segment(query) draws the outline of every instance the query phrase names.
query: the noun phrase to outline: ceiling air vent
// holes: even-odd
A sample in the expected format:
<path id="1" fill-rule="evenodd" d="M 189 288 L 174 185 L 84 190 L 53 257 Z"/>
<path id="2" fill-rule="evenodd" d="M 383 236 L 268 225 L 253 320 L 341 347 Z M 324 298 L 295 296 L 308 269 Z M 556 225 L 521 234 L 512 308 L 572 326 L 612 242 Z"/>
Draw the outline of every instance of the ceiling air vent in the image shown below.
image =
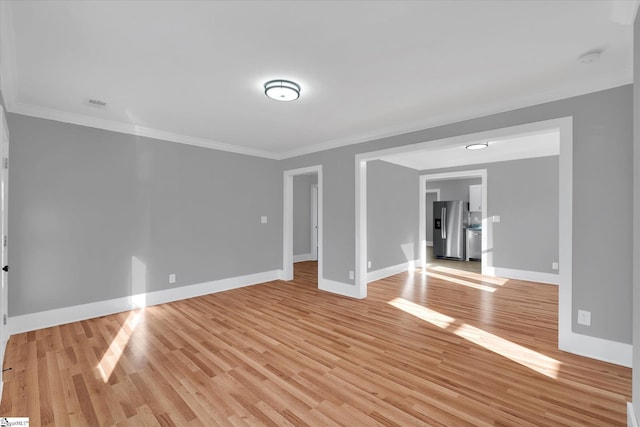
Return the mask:
<path id="1" fill-rule="evenodd" d="M 100 108 L 105 108 L 107 104 L 107 103 L 101 100 L 93 99 L 88 99 L 87 104 L 93 107 Z"/>

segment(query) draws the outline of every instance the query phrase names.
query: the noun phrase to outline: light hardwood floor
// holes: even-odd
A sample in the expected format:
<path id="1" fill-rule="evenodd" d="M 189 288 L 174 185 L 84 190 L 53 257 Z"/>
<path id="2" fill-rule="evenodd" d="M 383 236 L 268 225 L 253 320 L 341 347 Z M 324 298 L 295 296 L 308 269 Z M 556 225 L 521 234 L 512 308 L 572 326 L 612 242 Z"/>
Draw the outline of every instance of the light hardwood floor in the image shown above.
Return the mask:
<path id="1" fill-rule="evenodd" d="M 438 266 L 427 277 L 419 271 L 397 275 L 369 285 L 369 297 L 364 300 L 350 299 L 316 290 L 315 262 L 297 263 L 293 282 L 274 282 L 12 336 L 4 363 L 6 381 L 0 407 L 0 416 L 29 416 L 32 426 L 173 425 L 181 426 L 248 425 L 344 425 L 348 426 L 471 425 L 593 425 L 606 426 L 625 425 L 625 405 L 631 394 L 631 370 L 557 351 L 557 287 L 517 281 L 505 281 Z"/>
<path id="2" fill-rule="evenodd" d="M 454 260 L 440 259 L 436 258 L 433 254 L 433 246 L 427 246 L 426 257 L 426 261 L 428 266 L 433 267 L 437 266 L 446 267 L 457 270 L 461 270 L 465 271 L 472 272 L 479 274 L 481 273 L 481 261 L 460 261 Z"/>

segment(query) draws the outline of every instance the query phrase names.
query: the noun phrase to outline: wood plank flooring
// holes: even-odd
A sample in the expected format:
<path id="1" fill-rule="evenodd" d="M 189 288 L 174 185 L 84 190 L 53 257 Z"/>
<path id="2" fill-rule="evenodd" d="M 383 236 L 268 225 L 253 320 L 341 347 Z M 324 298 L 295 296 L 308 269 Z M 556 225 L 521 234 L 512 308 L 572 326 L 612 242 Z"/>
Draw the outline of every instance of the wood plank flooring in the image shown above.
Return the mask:
<path id="1" fill-rule="evenodd" d="M 631 370 L 557 351 L 557 286 L 484 277 L 436 265 L 426 277 L 419 271 L 397 275 L 369 285 L 369 297 L 359 301 L 316 290 L 315 262 L 297 263 L 294 281 L 269 283 L 12 336 L 4 360 L 5 379 L 0 416 L 28 416 L 32 426 L 131 426 L 300 425 L 389 426 L 432 425 L 452 426 L 475 425 L 623 426 L 626 422 L 626 402 L 631 398 Z"/>

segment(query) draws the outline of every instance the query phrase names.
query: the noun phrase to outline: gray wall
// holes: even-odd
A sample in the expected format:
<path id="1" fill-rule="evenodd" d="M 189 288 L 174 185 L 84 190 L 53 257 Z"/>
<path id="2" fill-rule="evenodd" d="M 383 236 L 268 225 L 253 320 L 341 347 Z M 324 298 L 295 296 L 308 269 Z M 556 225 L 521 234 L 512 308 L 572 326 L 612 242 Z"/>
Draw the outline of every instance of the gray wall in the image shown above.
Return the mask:
<path id="1" fill-rule="evenodd" d="M 592 324 L 590 329 L 573 324 L 574 331 L 588 335 L 626 343 L 631 343 L 631 305 L 632 235 L 629 231 L 632 226 L 632 85 L 626 85 L 616 88 L 423 130 L 283 160 L 281 166 L 283 170 L 322 164 L 324 180 L 324 236 L 325 256 L 322 274 L 328 279 L 350 284 L 348 272 L 355 269 L 355 185 L 355 154 L 517 125 L 569 116 L 573 116 L 573 228 L 573 304 L 571 317 L 575 320 L 578 308 L 592 311 Z M 610 206 L 616 206 L 618 210 L 615 220 L 619 226 L 612 230 L 601 226 L 610 216 Z M 594 203 L 595 194 L 607 194 L 607 203 Z M 596 245 L 619 248 L 616 252 L 594 250 Z"/>
<path id="2" fill-rule="evenodd" d="M 276 161 L 167 142 L 13 114 L 8 114 L 11 148 L 9 228 L 11 232 L 9 314 L 13 316 L 121 297 L 142 291 L 153 291 L 242 275 L 280 269 L 282 260 L 282 175 Z M 146 278 L 139 286 L 130 279 L 134 262 Z M 177 274 L 177 283 L 171 286 L 167 280 L 170 273 Z M 260 224 L 260 216 L 268 216 L 268 224 Z"/>
<path id="3" fill-rule="evenodd" d="M 368 259 L 372 264 L 371 270 L 376 270 L 412 261 L 419 257 L 418 241 L 419 203 L 418 197 L 419 191 L 418 171 L 382 161 L 369 161 L 367 165 L 367 207 L 369 214 L 367 218 L 367 235 Z"/>
<path id="4" fill-rule="evenodd" d="M 311 254 L 311 189 L 312 177 L 308 175 L 293 176 L 293 255 Z"/>
<path id="5" fill-rule="evenodd" d="M 637 262 L 640 258 L 640 116 L 640 18 L 637 14 L 634 25 L 634 75 L 633 98 L 634 161 L 634 176 L 633 181 L 634 185 L 633 196 L 634 203 L 633 210 L 634 225 L 633 238 L 633 259 L 637 261 L 633 263 L 633 326 L 633 348 L 633 400 L 634 411 L 636 415 L 640 415 L 640 262 Z"/>
<path id="6" fill-rule="evenodd" d="M 422 171 L 421 175 L 425 174 L 482 169 L 487 169 L 487 217 L 498 215 L 502 218 L 500 223 L 489 223 L 489 228 L 482 231 L 493 235 L 493 247 L 487 249 L 492 253 L 493 262 L 491 266 L 529 271 L 549 273 L 557 273 L 551 268 L 553 262 L 558 262 L 559 255 L 559 156 L 551 156 L 461 167 Z M 462 190 L 466 187 L 453 184 L 444 186 Z M 438 186 L 439 182 L 427 183 L 431 186 Z"/>

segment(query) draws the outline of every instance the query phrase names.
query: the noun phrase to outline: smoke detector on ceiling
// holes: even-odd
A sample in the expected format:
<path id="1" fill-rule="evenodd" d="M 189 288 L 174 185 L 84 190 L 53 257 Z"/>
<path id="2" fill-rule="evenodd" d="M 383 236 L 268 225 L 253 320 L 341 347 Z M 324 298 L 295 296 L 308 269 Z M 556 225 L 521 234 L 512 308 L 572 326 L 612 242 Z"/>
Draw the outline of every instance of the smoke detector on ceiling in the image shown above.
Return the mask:
<path id="1" fill-rule="evenodd" d="M 596 62 L 599 60 L 603 52 L 603 51 L 599 49 L 597 50 L 592 50 L 585 53 L 581 55 L 578 59 L 579 62 L 583 64 L 588 64 Z"/>
<path id="2" fill-rule="evenodd" d="M 106 108 L 107 103 L 101 100 L 95 99 L 88 99 L 87 104 L 92 107 L 96 108 L 100 108 L 102 109 Z"/>

